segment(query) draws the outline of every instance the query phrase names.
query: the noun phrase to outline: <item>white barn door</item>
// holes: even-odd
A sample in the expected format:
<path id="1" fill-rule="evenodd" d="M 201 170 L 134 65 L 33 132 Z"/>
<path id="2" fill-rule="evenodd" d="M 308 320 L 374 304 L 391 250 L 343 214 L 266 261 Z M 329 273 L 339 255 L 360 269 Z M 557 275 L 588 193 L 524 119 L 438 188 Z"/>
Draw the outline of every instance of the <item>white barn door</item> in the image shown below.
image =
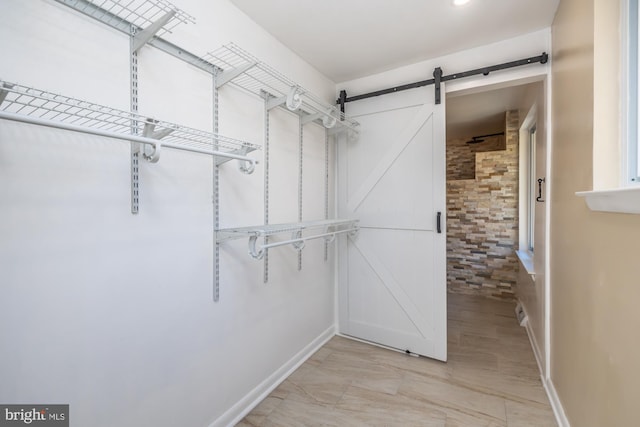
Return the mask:
<path id="1" fill-rule="evenodd" d="M 361 123 L 360 136 L 356 141 L 340 141 L 338 151 L 338 208 L 340 217 L 360 219 L 361 229 L 357 236 L 341 241 L 339 276 L 339 329 L 342 334 L 445 361 L 447 353 L 446 298 L 446 267 L 445 114 L 444 103 L 435 106 L 433 86 L 389 95 L 348 103 L 346 112 Z"/>

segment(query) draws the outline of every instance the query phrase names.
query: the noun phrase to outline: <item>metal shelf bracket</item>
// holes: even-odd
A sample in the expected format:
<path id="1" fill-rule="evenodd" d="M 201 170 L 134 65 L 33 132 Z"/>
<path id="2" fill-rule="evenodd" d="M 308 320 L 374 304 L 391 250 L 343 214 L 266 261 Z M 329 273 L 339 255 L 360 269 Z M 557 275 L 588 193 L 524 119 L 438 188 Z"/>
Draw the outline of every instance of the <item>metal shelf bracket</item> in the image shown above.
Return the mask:
<path id="1" fill-rule="evenodd" d="M 259 161 L 250 161 L 238 160 L 239 164 L 238 165 L 239 169 L 242 173 L 249 174 L 253 173 L 254 170 Z M 256 150 L 255 146 L 251 144 L 246 144 L 236 149 L 231 151 L 231 153 L 241 156 L 245 156 L 249 153 Z M 229 158 L 219 157 L 216 161 L 216 165 L 218 166 L 229 161 L 235 159 Z"/>
<path id="2" fill-rule="evenodd" d="M 151 24 L 143 30 L 137 33 L 133 36 L 132 47 L 132 51 L 136 52 L 143 46 L 149 42 L 158 32 L 161 29 L 176 15 L 177 10 L 171 10 L 162 17 L 156 21 Z"/>
<path id="3" fill-rule="evenodd" d="M 321 112 L 317 112 L 319 113 L 308 114 L 304 115 L 301 119 L 302 120 L 302 124 L 307 124 L 324 118 L 325 114 Z"/>
<path id="4" fill-rule="evenodd" d="M 219 88 L 223 86 L 244 73 L 250 69 L 257 65 L 257 62 L 251 62 L 237 68 L 222 72 L 218 76 L 216 84 L 216 87 Z"/>
<path id="5" fill-rule="evenodd" d="M 281 97 L 269 97 L 269 98 L 267 102 L 266 107 L 269 111 L 286 103 L 287 101 L 287 97 L 283 96 Z"/>
<path id="6" fill-rule="evenodd" d="M 5 83 L 4 82 L 2 86 L 0 86 L 0 105 L 3 103 L 7 96 L 9 92 L 5 89 L 10 89 L 14 86 L 11 84 Z"/>

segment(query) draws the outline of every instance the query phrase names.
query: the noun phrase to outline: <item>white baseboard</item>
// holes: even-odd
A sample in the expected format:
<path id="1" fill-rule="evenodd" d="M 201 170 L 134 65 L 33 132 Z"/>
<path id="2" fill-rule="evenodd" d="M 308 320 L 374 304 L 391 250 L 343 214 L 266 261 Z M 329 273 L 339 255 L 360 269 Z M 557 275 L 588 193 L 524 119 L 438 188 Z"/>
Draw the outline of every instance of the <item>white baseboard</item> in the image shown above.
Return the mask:
<path id="1" fill-rule="evenodd" d="M 544 359 L 536 340 L 535 336 L 531 328 L 528 315 L 527 316 L 526 311 L 523 306 L 523 311 L 525 312 L 526 320 L 523 326 L 524 326 L 528 336 L 541 376 L 544 380 L 545 376 L 545 370 L 542 363 Z"/>
<path id="2" fill-rule="evenodd" d="M 548 396 L 557 421 L 560 427 L 570 427 L 570 424 L 567 418 L 562 405 L 560 401 L 555 388 L 551 379 L 547 379 L 549 380 L 543 381 L 544 388 Z"/>
<path id="3" fill-rule="evenodd" d="M 547 377 L 543 368 L 542 361 L 542 355 L 536 339 L 531 327 L 528 316 L 523 305 L 522 307 L 527 320 L 523 323 L 528 336 L 539 370 L 543 386 L 548 397 L 557 422 L 560 427 L 570 427 L 570 425 L 551 379 Z"/>
<path id="4" fill-rule="evenodd" d="M 228 410 L 208 427 L 221 427 L 232 426 L 236 424 L 240 421 L 290 375 L 312 355 L 336 334 L 336 329 L 334 325 L 321 334 L 283 365 Z"/>

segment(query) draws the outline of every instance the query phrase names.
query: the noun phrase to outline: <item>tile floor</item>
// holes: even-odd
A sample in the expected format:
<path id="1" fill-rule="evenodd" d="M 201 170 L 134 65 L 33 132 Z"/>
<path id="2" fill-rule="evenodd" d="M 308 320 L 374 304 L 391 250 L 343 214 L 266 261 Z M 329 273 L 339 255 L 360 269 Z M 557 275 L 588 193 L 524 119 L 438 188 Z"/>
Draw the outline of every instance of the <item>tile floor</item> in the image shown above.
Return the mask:
<path id="1" fill-rule="evenodd" d="M 558 426 L 541 383 L 538 369 L 525 330 L 516 323 L 513 303 L 466 295 L 450 294 L 448 298 L 448 362 L 444 363 L 425 358 L 418 358 L 337 336 L 331 339 L 240 422 L 238 426 L 383 426 L 476 427 L 482 426 L 531 427 Z"/>

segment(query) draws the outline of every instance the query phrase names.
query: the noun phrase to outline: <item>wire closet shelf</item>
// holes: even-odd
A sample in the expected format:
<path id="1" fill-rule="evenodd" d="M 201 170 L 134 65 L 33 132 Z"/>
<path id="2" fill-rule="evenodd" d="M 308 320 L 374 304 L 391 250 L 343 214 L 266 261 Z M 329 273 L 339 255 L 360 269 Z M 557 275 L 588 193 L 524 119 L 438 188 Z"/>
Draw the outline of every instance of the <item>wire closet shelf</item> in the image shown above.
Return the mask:
<path id="1" fill-rule="evenodd" d="M 234 44 L 230 43 L 204 55 L 203 59 L 217 67 L 222 71 L 218 78 L 218 88 L 228 83 L 261 97 L 267 96 L 272 107 L 281 106 L 302 116 L 304 122 L 314 122 L 327 128 L 333 133 L 347 130 L 353 135 L 357 135 L 359 124 L 356 120 L 348 117 L 336 107 L 322 101 L 315 95 L 303 88 L 281 73 Z"/>
<path id="2" fill-rule="evenodd" d="M 168 21 L 154 34 L 158 36 L 168 33 L 177 26 L 184 23 L 195 23 L 195 18 L 167 1 L 163 0 L 56 0 L 76 10 L 101 21 L 113 27 L 128 31 L 127 27 L 133 25 L 139 29 L 146 28 L 166 17 Z"/>
<path id="3" fill-rule="evenodd" d="M 347 233 L 353 235 L 359 231 L 358 220 L 350 219 L 336 219 L 332 220 L 325 220 L 263 225 L 235 228 L 221 229 L 216 232 L 216 240 L 218 244 L 229 240 L 249 237 L 249 255 L 255 259 L 262 259 L 269 248 L 288 245 L 291 244 L 296 250 L 302 250 L 306 241 L 321 238 L 328 242 L 334 241 L 336 235 Z M 278 241 L 271 243 L 258 244 L 258 238 L 263 238 L 291 232 L 291 239 Z"/>
<path id="4" fill-rule="evenodd" d="M 260 146 L 212 133 L 146 117 L 133 113 L 29 87 L 0 80 L 0 118 L 80 132 L 145 144 L 153 147 L 153 152 L 145 154 L 146 160 L 157 161 L 160 154 L 160 148 L 164 147 L 207 154 L 220 157 L 219 162 L 235 159 L 241 161 L 241 169 L 248 174 L 252 171 L 257 161 L 245 155 L 250 152 L 261 148 Z"/>

